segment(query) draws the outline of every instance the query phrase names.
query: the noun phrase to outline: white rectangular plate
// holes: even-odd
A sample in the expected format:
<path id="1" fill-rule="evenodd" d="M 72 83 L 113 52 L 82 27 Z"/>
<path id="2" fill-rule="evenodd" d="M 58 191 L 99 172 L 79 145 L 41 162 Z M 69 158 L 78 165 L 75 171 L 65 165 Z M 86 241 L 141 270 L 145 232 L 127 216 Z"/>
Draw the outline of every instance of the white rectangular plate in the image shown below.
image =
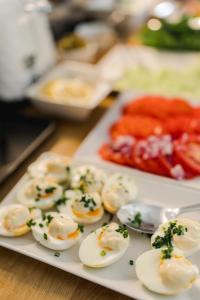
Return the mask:
<path id="1" fill-rule="evenodd" d="M 133 100 L 142 93 L 126 92 L 120 96 L 116 100 L 116 104 L 103 116 L 101 120 L 96 126 L 89 134 L 82 143 L 76 152 L 74 157 L 80 157 L 84 156 L 86 157 L 90 157 L 97 161 L 103 161 L 98 153 L 99 148 L 105 143 L 109 140 L 109 130 L 112 124 L 117 121 L 121 113 L 122 107 L 128 102 Z M 142 172 L 147 178 L 152 177 L 156 180 L 167 181 L 165 182 L 173 183 L 190 186 L 194 188 L 200 188 L 200 178 L 198 177 L 194 179 L 188 180 L 179 181 L 165 177 L 160 176 L 148 173 L 124 166 L 120 166 L 121 169 L 131 169 L 133 176 Z M 114 164 L 111 161 L 110 164 Z"/>
<path id="2" fill-rule="evenodd" d="M 130 232 L 131 242 L 128 250 L 124 257 L 114 264 L 105 268 L 99 269 L 93 269 L 83 266 L 79 260 L 78 254 L 79 244 L 71 249 L 65 251 L 61 251 L 60 257 L 54 257 L 54 251 L 45 248 L 37 243 L 33 238 L 31 233 L 22 237 L 14 238 L 6 238 L 0 237 L 0 245 L 7 248 L 23 254 L 43 262 L 96 283 L 133 298 L 144 300 L 164 300 L 168 299 L 173 300 L 197 300 L 200 292 L 200 280 L 198 280 L 194 287 L 190 290 L 178 296 L 171 297 L 166 297 L 152 293 L 142 286 L 138 280 L 135 273 L 134 266 L 130 266 L 129 260 L 135 260 L 141 253 L 150 248 L 150 240 L 146 236 Z M 142 173 L 138 173 L 136 177 L 129 169 L 123 171 L 120 167 L 104 163 L 99 164 L 85 158 L 80 160 L 74 160 L 73 165 L 80 165 L 92 163 L 94 165 L 105 170 L 109 174 L 117 172 L 122 172 L 134 176 L 137 185 L 139 189 L 139 198 L 152 203 L 160 203 L 164 205 L 174 206 L 198 203 L 200 200 L 198 191 L 181 186 L 172 185 L 165 182 L 158 182 L 153 179 L 145 178 Z M 27 176 L 25 175 L 3 201 L 1 205 L 15 202 L 15 197 L 16 193 L 22 184 L 27 180 Z M 91 231 L 101 226 L 103 222 L 108 221 L 108 215 L 106 215 L 103 220 L 94 225 L 87 226 L 83 238 Z M 192 257 L 192 261 L 200 267 L 200 253 Z M 197 213 L 190 216 L 200 221 L 200 214 Z"/>

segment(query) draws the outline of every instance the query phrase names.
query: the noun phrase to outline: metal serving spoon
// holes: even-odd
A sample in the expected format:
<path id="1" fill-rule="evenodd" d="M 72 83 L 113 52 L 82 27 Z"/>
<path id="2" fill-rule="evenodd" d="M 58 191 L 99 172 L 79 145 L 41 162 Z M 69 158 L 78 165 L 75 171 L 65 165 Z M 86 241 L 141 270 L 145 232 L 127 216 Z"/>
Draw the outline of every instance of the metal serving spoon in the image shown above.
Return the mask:
<path id="1" fill-rule="evenodd" d="M 152 234 L 154 233 L 160 224 L 172 219 L 176 218 L 178 215 L 189 212 L 193 212 L 200 209 L 200 204 L 196 204 L 179 208 L 167 208 L 140 202 L 136 202 L 123 206 L 117 211 L 117 216 L 121 223 L 125 224 L 128 227 L 138 232 Z"/>

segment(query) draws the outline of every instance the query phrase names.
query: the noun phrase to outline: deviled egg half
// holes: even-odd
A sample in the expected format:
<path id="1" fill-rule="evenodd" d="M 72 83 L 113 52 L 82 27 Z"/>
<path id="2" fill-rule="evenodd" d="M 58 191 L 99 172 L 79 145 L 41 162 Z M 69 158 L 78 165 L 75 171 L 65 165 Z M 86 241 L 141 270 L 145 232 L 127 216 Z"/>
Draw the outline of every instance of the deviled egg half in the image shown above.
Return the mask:
<path id="1" fill-rule="evenodd" d="M 42 218 L 36 220 L 31 228 L 32 228 L 32 232 L 34 237 L 39 243 L 48 248 L 54 250 L 64 250 L 69 248 L 76 244 L 80 238 L 82 234 L 82 226 L 81 226 L 75 222 L 69 217 L 60 213 L 54 212 L 50 212 L 45 214 Z"/>
<path id="2" fill-rule="evenodd" d="M 102 191 L 102 199 L 105 209 L 111 213 L 116 213 L 119 208 L 124 205 L 128 203 L 133 201 L 136 197 L 138 193 L 138 190 L 132 177 L 122 174 L 118 173 L 109 177 Z"/>
<path id="3" fill-rule="evenodd" d="M 41 179 L 31 179 L 26 182 L 19 190 L 16 197 L 18 202 L 28 207 L 36 207 L 45 210 L 52 208 L 55 204 L 55 202 L 61 198 L 63 193 L 63 190 L 61 186 L 51 181 L 51 180 L 47 178 L 43 178 Z"/>
<path id="4" fill-rule="evenodd" d="M 30 231 L 30 225 L 32 224 L 33 220 L 38 218 L 41 217 L 41 211 L 38 209 L 32 208 L 34 209 L 29 210 L 26 206 L 19 204 L 9 204 L 11 205 L 7 205 L 0 207 L 0 234 L 1 236 L 14 237 L 20 236 L 25 234 Z"/>
<path id="5" fill-rule="evenodd" d="M 103 187 L 105 183 L 107 177 L 104 171 L 93 166 L 89 165 L 84 165 L 82 166 L 74 167 L 71 172 L 71 185 L 72 189 L 80 189 L 85 192 L 90 193 L 96 192 L 101 193 Z"/>
<path id="6" fill-rule="evenodd" d="M 182 252 L 178 250 L 174 250 L 166 249 L 154 249 L 145 252 L 138 257 L 135 264 L 135 268 L 138 279 L 142 282 L 145 287 L 154 292 L 165 295 L 174 295 L 182 292 L 192 287 L 198 277 L 199 273 L 198 267 L 191 262 L 183 256 Z"/>
<path id="7" fill-rule="evenodd" d="M 152 235 L 151 240 L 151 244 L 153 248 L 161 248 L 165 246 L 166 246 L 166 238 L 170 238 L 171 242 L 172 245 L 176 248 L 182 251 L 185 256 L 189 256 L 193 254 L 199 250 L 200 248 L 200 223 L 187 218 L 179 217 L 177 219 L 173 220 L 171 220 L 165 223 L 160 225 L 156 232 Z"/>
<path id="8" fill-rule="evenodd" d="M 89 234 L 82 242 L 79 251 L 79 257 L 82 263 L 87 266 L 95 268 L 99 268 L 107 266 L 112 264 L 120 259 L 125 253 L 129 245 L 129 235 L 127 230 L 124 225 L 119 225 L 115 223 L 110 224 L 102 227 Z"/>
<path id="9" fill-rule="evenodd" d="M 31 178 L 43 178 L 45 177 L 57 183 L 65 183 L 70 181 L 70 167 L 65 159 L 66 158 L 55 154 L 52 154 L 42 159 L 39 159 L 32 163 L 28 168 L 28 173 Z"/>
<path id="10" fill-rule="evenodd" d="M 57 205 L 57 207 L 58 211 L 69 216 L 74 220 L 81 223 L 86 224 L 90 224 L 94 223 L 98 221 L 103 217 L 104 211 L 100 195 L 97 193 L 84 193 L 80 190 L 76 189 L 77 190 L 69 190 L 65 192 L 65 201 L 61 201 L 61 203 Z"/>

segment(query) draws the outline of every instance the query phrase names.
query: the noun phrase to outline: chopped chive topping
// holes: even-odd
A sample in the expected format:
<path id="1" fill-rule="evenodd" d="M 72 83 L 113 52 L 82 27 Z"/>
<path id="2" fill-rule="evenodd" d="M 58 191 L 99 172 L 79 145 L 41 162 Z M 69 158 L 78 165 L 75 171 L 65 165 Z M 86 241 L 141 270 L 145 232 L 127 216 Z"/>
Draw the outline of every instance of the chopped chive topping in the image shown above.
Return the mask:
<path id="1" fill-rule="evenodd" d="M 60 257 L 60 253 L 59 252 L 55 252 L 54 255 L 56 257 Z"/>
<path id="2" fill-rule="evenodd" d="M 46 219 L 47 221 L 46 225 L 49 225 L 53 218 L 51 215 L 46 215 Z"/>
<path id="3" fill-rule="evenodd" d="M 86 195 L 83 195 L 80 201 L 81 202 L 83 202 L 84 207 L 90 209 L 88 210 L 93 211 L 96 205 L 96 203 L 93 198 L 90 197 Z"/>
<path id="4" fill-rule="evenodd" d="M 102 224 L 102 227 L 104 227 L 108 225 L 108 223 L 106 222 Z"/>
<path id="5" fill-rule="evenodd" d="M 104 250 L 103 249 L 100 253 L 101 256 L 105 256 L 106 255 L 106 251 Z"/>
<path id="6" fill-rule="evenodd" d="M 41 228 L 45 226 L 41 223 L 39 223 L 39 227 L 41 227 Z"/>
<path id="7" fill-rule="evenodd" d="M 82 234 L 84 231 L 84 225 L 80 224 L 78 224 L 78 228 Z"/>
<path id="8" fill-rule="evenodd" d="M 140 227 L 142 222 L 141 213 L 139 212 L 137 213 L 136 213 L 133 220 L 131 220 L 131 225 L 135 227 L 135 228 L 139 228 Z"/>
<path id="9" fill-rule="evenodd" d="M 45 233 L 44 232 L 43 236 L 46 241 L 48 238 L 47 234 Z"/>
<path id="10" fill-rule="evenodd" d="M 173 247 L 166 247 L 168 248 L 164 249 L 161 251 L 162 255 L 162 259 L 170 259 L 172 255 L 173 249 Z"/>
<path id="11" fill-rule="evenodd" d="M 44 213 L 42 213 L 42 220 L 45 221 L 46 219 L 46 214 Z"/>
<path id="12" fill-rule="evenodd" d="M 56 190 L 56 187 L 52 186 L 49 187 L 48 187 L 45 189 L 45 193 L 48 193 L 46 194 L 51 193 L 55 190 Z"/>
<path id="13" fill-rule="evenodd" d="M 134 265 L 134 261 L 133 260 L 129 260 L 129 263 L 131 266 Z"/>
<path id="14" fill-rule="evenodd" d="M 123 235 L 124 238 L 127 238 L 129 236 L 127 228 L 125 225 L 119 225 L 118 229 L 116 229 L 116 232 L 118 232 Z"/>
<path id="15" fill-rule="evenodd" d="M 168 228 L 165 228 L 164 231 L 164 235 L 162 236 L 156 236 L 155 240 L 152 244 L 153 247 L 157 249 L 162 247 L 165 246 L 169 248 L 172 247 L 172 240 L 174 235 L 176 235 L 180 236 L 185 234 L 186 231 L 187 233 L 187 228 L 181 225 L 178 225 L 177 227 L 177 221 L 173 221 L 175 222 L 170 222 Z"/>
<path id="16" fill-rule="evenodd" d="M 55 205 L 58 206 L 64 204 L 65 204 L 68 199 L 67 197 L 63 196 L 55 202 Z"/>
<path id="17" fill-rule="evenodd" d="M 32 220 L 34 219 L 30 219 L 26 224 L 27 224 L 27 226 L 31 228 L 31 226 L 37 225 L 35 224 L 37 223 Z"/>
<path id="18" fill-rule="evenodd" d="M 42 190 L 37 184 L 36 189 L 36 190 L 40 192 Z"/>
<path id="19" fill-rule="evenodd" d="M 35 201 L 38 202 L 40 200 L 38 196 L 36 199 L 35 197 Z"/>
<path id="20" fill-rule="evenodd" d="M 29 212 L 32 212 L 34 208 L 35 209 L 37 207 L 30 207 L 29 210 Z"/>
<path id="21" fill-rule="evenodd" d="M 177 225 L 177 221 L 173 221 L 175 222 L 170 222 L 168 227 L 166 228 L 164 228 L 164 235 L 162 236 L 157 235 L 152 245 L 153 247 L 157 249 L 159 248 L 166 247 L 166 248 L 161 251 L 162 255 L 162 259 L 170 259 L 172 255 L 173 249 L 172 240 L 174 235 L 176 235 L 180 236 L 185 234 L 186 231 L 187 233 L 187 228 L 181 225 Z"/>
<path id="22" fill-rule="evenodd" d="M 71 170 L 70 166 L 67 166 L 66 169 L 67 173 L 70 173 Z"/>

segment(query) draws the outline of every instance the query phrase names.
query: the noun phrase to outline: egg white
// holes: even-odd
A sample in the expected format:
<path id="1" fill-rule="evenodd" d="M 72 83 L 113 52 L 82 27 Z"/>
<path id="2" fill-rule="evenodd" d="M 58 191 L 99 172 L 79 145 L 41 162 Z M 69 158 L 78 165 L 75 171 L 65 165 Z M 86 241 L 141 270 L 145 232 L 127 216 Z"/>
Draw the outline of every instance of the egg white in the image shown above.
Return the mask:
<path id="1" fill-rule="evenodd" d="M 100 228 L 91 233 L 83 240 L 79 249 L 79 257 L 82 263 L 87 266 L 89 267 L 96 268 L 100 268 L 105 267 L 114 263 L 120 259 L 125 253 L 128 248 L 129 244 L 130 241 L 129 236 L 125 239 L 125 245 L 122 249 L 118 250 L 106 251 L 106 255 L 104 256 L 101 255 L 102 250 L 105 250 L 101 246 L 98 239 L 99 234 L 102 232 L 102 228 Z"/>
<path id="2" fill-rule="evenodd" d="M 47 156 L 37 160 L 30 165 L 27 170 L 28 173 L 31 178 L 43 178 L 45 177 L 57 183 L 65 183 L 70 181 L 70 167 L 67 160 L 64 156 L 58 155 L 54 153 L 52 153 L 48 155 Z M 58 170 L 52 169 L 55 167 L 53 167 L 49 169 L 49 164 L 50 164 L 58 168 Z"/>
<path id="3" fill-rule="evenodd" d="M 43 220 L 43 218 L 41 218 L 36 220 L 36 225 L 32 226 L 32 231 L 33 235 L 37 242 L 38 242 L 45 247 L 50 249 L 53 250 L 65 250 L 70 248 L 76 244 L 79 240 L 80 239 L 82 234 L 79 229 L 79 235 L 75 238 L 70 238 L 65 240 L 61 240 L 56 238 L 49 234 L 49 229 L 47 224 L 47 220 Z M 46 213 L 46 215 L 50 215 L 53 217 L 59 216 L 63 216 L 64 218 L 68 218 L 67 216 L 56 212 L 48 212 L 50 213 Z M 45 233 L 47 235 L 47 239 L 43 238 Z M 38 224 L 43 224 L 43 227 L 39 227 L 41 226 Z M 78 225 L 77 223 L 77 227 L 78 229 Z"/>
<path id="4" fill-rule="evenodd" d="M 127 175 L 116 173 L 108 178 L 107 182 L 106 182 L 102 191 L 102 199 L 105 209 L 111 213 L 116 213 L 119 208 L 124 205 L 130 202 L 134 201 L 138 193 L 138 191 L 137 187 L 133 178 Z"/>
<path id="5" fill-rule="evenodd" d="M 151 240 L 151 246 L 155 240 L 156 236 L 163 236 L 164 234 L 164 228 L 168 227 L 170 222 L 174 222 L 175 220 L 177 221 L 177 225 L 181 225 L 187 228 L 187 231 L 183 233 L 185 234 L 180 236 L 174 235 L 174 236 L 172 240 L 173 246 L 182 251 L 185 256 L 190 256 L 200 250 L 200 223 L 196 221 L 189 219 L 181 217 L 178 217 L 177 219 L 171 220 L 165 223 L 160 225 L 156 232 L 152 235 Z"/>
<path id="6" fill-rule="evenodd" d="M 39 208 L 43 210 L 46 210 L 52 208 L 55 204 L 56 201 L 60 199 L 63 193 L 63 190 L 61 186 L 55 183 L 53 183 L 48 180 L 43 178 L 44 179 L 31 179 L 26 182 L 19 190 L 16 196 L 16 201 L 30 208 L 33 207 Z M 39 184 L 41 184 L 46 187 L 55 187 L 56 189 L 46 197 L 43 200 L 42 197 L 38 197 L 39 200 L 37 202 L 34 194 L 32 197 L 26 196 L 26 192 L 32 185 L 37 186 L 42 186 Z"/>
<path id="7" fill-rule="evenodd" d="M 81 193 L 83 195 L 85 194 L 80 192 L 81 191 L 75 191 L 69 190 L 67 191 L 66 191 L 65 195 L 67 199 L 67 201 L 57 206 L 58 211 L 64 214 L 69 216 L 74 220 L 79 223 L 86 224 L 90 224 L 98 222 L 103 216 L 104 212 L 103 206 L 101 205 L 99 214 L 95 216 L 89 216 L 79 217 L 75 214 L 74 213 L 72 208 L 74 201 L 77 196 L 77 194 Z M 95 193 L 94 193 L 87 194 L 92 196 L 90 197 L 95 197 L 95 194 L 98 198 L 99 196 L 99 195 Z"/>
<path id="8" fill-rule="evenodd" d="M 80 188 L 80 187 L 85 190 L 84 191 L 89 193 L 94 192 L 102 193 L 101 192 L 103 187 L 107 178 L 107 177 L 106 173 L 102 170 L 95 167 L 91 165 L 81 165 L 83 166 L 74 167 L 71 172 L 71 185 L 72 189 Z M 86 178 L 83 181 L 82 178 Z"/>
<path id="9" fill-rule="evenodd" d="M 161 276 L 160 274 L 161 254 L 161 250 L 159 249 L 155 249 L 144 252 L 137 259 L 135 263 L 135 268 L 136 274 L 138 278 L 142 283 L 144 286 L 150 290 L 159 294 L 166 295 L 175 295 L 184 291 L 192 286 L 192 283 L 186 288 L 177 289 L 171 285 L 167 284 L 163 281 Z M 182 256 L 182 252 L 178 251 L 180 250 L 175 250 L 177 254 Z M 196 265 L 195 268 L 197 268 Z"/>
<path id="10" fill-rule="evenodd" d="M 29 211 L 28 208 L 23 206 L 24 205 L 18 204 L 8 204 L 10 205 L 1 206 L 0 209 L 0 236 L 13 237 L 15 237 L 23 235 L 29 232 L 30 230 L 30 228 L 26 225 L 28 224 L 24 224 L 23 228 L 22 228 L 15 232 L 11 231 L 6 228 L 4 224 L 5 218 L 8 213 L 11 209 L 20 208 L 22 207 L 26 209 L 27 211 L 28 216 L 29 214 L 29 219 L 27 219 L 27 223 L 32 217 L 32 216 Z"/>

